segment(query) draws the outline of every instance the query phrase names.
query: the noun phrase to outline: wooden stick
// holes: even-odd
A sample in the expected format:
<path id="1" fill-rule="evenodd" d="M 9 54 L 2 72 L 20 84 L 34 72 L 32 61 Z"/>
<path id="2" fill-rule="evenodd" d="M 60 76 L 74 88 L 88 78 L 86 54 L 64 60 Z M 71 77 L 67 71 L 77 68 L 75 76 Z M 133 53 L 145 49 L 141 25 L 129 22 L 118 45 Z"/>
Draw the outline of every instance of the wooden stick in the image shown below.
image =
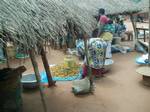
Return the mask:
<path id="1" fill-rule="evenodd" d="M 4 47 L 5 57 L 6 55 L 6 60 L 7 68 L 10 68 L 9 59 L 7 51 L 6 47 L 7 49 L 7 45 L 5 45 Z"/>
<path id="2" fill-rule="evenodd" d="M 48 50 L 50 54 L 51 52 L 51 42 L 52 41 L 48 40 L 49 45 L 48 46 Z"/>
<path id="3" fill-rule="evenodd" d="M 150 0 L 149 1 L 149 42 L 148 55 L 148 64 L 150 67 Z"/>
<path id="4" fill-rule="evenodd" d="M 45 53 L 44 48 L 41 44 L 41 55 L 43 63 L 45 69 L 48 82 L 48 86 L 50 87 L 55 85 L 56 82 L 53 81 L 50 70 L 49 64 L 46 56 L 46 51 Z"/>
<path id="5" fill-rule="evenodd" d="M 88 70 L 88 76 L 92 87 L 93 82 L 92 71 L 89 63 L 88 50 L 87 39 L 88 37 L 86 33 L 84 36 L 84 40 L 85 54 L 86 59 Z"/>
<path id="6" fill-rule="evenodd" d="M 40 83 L 40 75 L 37 62 L 36 59 L 35 53 L 34 49 L 31 49 L 30 51 L 29 49 L 29 53 L 31 60 L 34 70 L 36 78 L 39 88 L 40 91 L 41 99 L 43 106 L 44 112 L 47 112 L 47 109 L 46 104 L 44 99 L 44 95 L 42 89 L 42 87 Z"/>
<path id="7" fill-rule="evenodd" d="M 136 24 L 134 20 L 134 18 L 132 14 L 130 14 L 130 19 L 132 23 L 133 28 L 135 36 L 134 41 L 134 45 L 136 45 L 138 37 L 138 36 L 136 28 Z"/>

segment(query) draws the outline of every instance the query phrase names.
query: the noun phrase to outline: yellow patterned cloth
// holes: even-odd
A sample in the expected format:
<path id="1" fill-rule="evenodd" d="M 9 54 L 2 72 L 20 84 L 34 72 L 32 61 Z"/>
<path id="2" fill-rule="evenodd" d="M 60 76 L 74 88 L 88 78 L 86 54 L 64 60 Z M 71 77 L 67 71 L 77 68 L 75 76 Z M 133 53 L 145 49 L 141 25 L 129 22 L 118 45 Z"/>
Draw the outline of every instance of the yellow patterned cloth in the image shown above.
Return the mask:
<path id="1" fill-rule="evenodd" d="M 103 34 L 99 37 L 101 38 L 105 41 L 112 41 L 113 35 L 109 32 L 106 32 L 102 33 Z"/>

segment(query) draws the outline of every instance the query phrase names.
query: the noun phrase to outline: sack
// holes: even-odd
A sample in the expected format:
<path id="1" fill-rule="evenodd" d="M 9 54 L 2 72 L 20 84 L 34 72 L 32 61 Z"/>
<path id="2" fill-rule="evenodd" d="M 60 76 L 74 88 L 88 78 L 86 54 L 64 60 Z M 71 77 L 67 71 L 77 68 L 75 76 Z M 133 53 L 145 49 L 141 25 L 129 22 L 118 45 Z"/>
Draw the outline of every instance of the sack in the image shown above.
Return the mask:
<path id="1" fill-rule="evenodd" d="M 72 86 L 72 90 L 74 94 L 81 94 L 88 93 L 90 90 L 90 82 L 88 78 L 87 77 L 81 80 L 79 80 L 73 81 Z"/>

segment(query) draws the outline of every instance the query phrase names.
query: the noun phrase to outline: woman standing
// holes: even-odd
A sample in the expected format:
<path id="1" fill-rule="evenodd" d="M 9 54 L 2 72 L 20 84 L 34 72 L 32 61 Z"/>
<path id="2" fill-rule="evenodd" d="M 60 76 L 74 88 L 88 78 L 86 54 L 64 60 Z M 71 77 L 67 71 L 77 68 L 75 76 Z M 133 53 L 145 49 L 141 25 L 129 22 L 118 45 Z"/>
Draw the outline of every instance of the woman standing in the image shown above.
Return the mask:
<path id="1" fill-rule="evenodd" d="M 111 45 L 113 36 L 115 32 L 115 27 L 112 20 L 109 19 L 105 14 L 105 10 L 104 9 L 100 9 L 99 12 L 100 17 L 99 15 L 98 29 L 99 27 L 98 33 L 98 37 L 102 38 L 103 40 L 107 42 L 108 45 L 106 51 L 106 58 L 112 58 L 111 49 Z"/>

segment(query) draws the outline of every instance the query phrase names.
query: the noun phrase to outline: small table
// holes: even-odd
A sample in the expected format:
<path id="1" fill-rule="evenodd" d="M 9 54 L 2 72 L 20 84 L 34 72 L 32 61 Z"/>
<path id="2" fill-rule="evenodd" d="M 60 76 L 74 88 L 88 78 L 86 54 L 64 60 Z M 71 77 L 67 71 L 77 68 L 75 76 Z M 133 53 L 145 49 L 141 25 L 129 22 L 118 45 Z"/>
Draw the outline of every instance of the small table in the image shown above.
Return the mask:
<path id="1" fill-rule="evenodd" d="M 140 31 L 140 30 L 144 32 L 144 42 L 146 42 L 146 31 L 150 31 L 149 30 L 148 28 L 136 28 L 136 31 Z M 138 37 L 137 36 L 137 38 L 138 38 Z"/>
<path id="2" fill-rule="evenodd" d="M 136 70 L 136 72 L 143 76 L 143 81 L 144 85 L 149 86 L 150 86 L 150 66 L 143 66 L 145 67 L 141 67 Z"/>

